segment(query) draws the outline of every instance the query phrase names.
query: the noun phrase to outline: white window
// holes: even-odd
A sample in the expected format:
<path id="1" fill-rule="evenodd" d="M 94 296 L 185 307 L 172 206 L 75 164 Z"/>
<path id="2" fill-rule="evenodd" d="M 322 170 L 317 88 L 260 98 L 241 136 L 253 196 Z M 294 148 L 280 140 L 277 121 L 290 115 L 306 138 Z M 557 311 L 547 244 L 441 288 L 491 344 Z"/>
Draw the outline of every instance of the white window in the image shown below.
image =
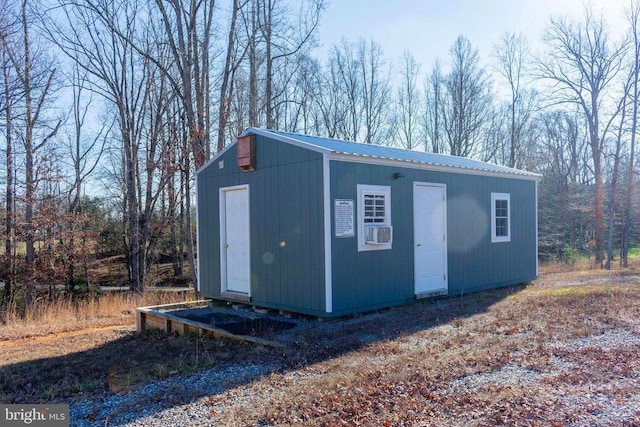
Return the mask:
<path id="1" fill-rule="evenodd" d="M 510 242 L 510 194 L 506 193 L 491 193 L 491 204 L 492 208 L 491 215 L 492 222 L 491 231 L 492 242 Z"/>
<path id="2" fill-rule="evenodd" d="M 358 250 L 363 251 L 391 249 L 392 241 L 390 190 L 390 186 L 357 185 L 358 199 Z"/>

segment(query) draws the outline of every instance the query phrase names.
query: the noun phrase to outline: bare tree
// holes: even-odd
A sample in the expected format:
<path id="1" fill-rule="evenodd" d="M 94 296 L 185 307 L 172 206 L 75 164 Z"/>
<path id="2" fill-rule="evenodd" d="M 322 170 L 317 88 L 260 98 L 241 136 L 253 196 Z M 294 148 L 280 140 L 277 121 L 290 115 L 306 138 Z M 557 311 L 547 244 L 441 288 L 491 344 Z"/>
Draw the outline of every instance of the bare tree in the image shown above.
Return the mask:
<path id="1" fill-rule="evenodd" d="M 157 58 L 152 55 L 146 56 L 163 72 L 181 101 L 189 134 L 189 147 L 193 160 L 193 167 L 198 170 L 210 156 L 209 127 L 210 119 L 209 84 L 211 35 L 215 7 L 214 3 L 206 0 L 191 0 L 187 2 L 180 0 L 154 0 L 161 14 L 165 40 L 169 47 L 173 61 L 167 61 L 163 58 Z M 197 276 L 194 245 L 192 232 L 186 234 L 190 268 L 193 284 L 197 289 Z M 186 211 L 187 230 L 191 230 L 191 199 L 190 178 L 183 181 L 186 187 L 184 191 Z M 185 168 L 188 173 L 191 168 L 191 163 L 186 159 Z M 177 70 L 178 78 L 174 78 L 173 70 Z M 238 13 L 234 3 L 233 13 Z M 136 48 L 144 54 L 144 49 Z"/>
<path id="2" fill-rule="evenodd" d="M 80 69 L 76 61 L 71 66 L 71 73 L 70 79 L 72 94 L 72 128 L 68 136 L 69 142 L 67 147 L 69 156 L 69 160 L 63 163 L 70 163 L 73 174 L 68 190 L 67 201 L 68 212 L 58 213 L 59 222 L 64 221 L 66 227 L 57 240 L 61 250 L 65 255 L 65 268 L 68 273 L 67 284 L 70 291 L 73 287 L 76 279 L 76 267 L 79 261 L 83 261 L 83 278 L 87 280 L 88 270 L 88 254 L 82 252 L 87 248 L 86 232 L 90 221 L 85 212 L 83 197 L 85 182 L 97 167 L 104 152 L 108 134 L 113 126 L 113 121 L 103 123 L 102 127 L 92 139 L 87 139 L 86 120 L 95 99 L 90 95 L 86 100 L 84 96 L 89 83 L 86 71 Z M 78 245 L 77 238 L 81 239 Z M 55 194 L 50 197 L 55 198 Z"/>
<path id="3" fill-rule="evenodd" d="M 321 13 L 325 6 L 324 0 L 305 0 L 294 4 L 299 5 L 297 10 L 292 9 L 293 3 L 281 0 L 250 0 L 248 7 L 243 9 L 241 14 L 246 36 L 246 50 L 248 69 L 246 99 L 238 99 L 239 103 L 247 106 L 249 126 L 265 126 L 269 128 L 288 128 L 286 122 L 290 117 L 287 112 L 297 107 L 288 105 L 298 101 L 290 97 L 296 93 L 295 86 L 298 72 L 303 68 L 310 49 L 314 46 L 316 33 Z"/>
<path id="4" fill-rule="evenodd" d="M 46 26 L 61 50 L 92 78 L 91 90 L 105 99 L 115 109 L 118 138 L 121 145 L 120 174 L 123 196 L 122 212 L 123 210 L 124 239 L 131 290 L 142 290 L 145 283 L 153 207 L 157 199 L 157 194 L 166 182 L 165 176 L 156 177 L 160 166 L 156 155 L 158 142 L 153 120 L 157 120 L 151 105 L 151 98 L 157 88 L 153 84 L 166 85 L 166 74 L 157 68 L 149 58 L 157 47 L 151 40 L 137 40 L 147 53 L 141 54 L 131 41 L 138 37 L 140 11 L 137 4 L 126 1 L 118 2 L 92 3 L 87 1 L 81 4 L 60 2 L 61 10 L 67 22 L 49 21 Z"/>
<path id="5" fill-rule="evenodd" d="M 261 32 L 265 47 L 264 55 L 265 59 L 265 101 L 266 127 L 272 129 L 277 127 L 275 114 L 277 105 L 288 100 L 278 99 L 286 91 L 283 85 L 277 93 L 274 89 L 274 79 L 277 63 L 293 58 L 313 46 L 314 39 L 319 22 L 321 13 L 325 6 L 324 0 L 306 0 L 302 2 L 298 11 L 291 13 L 287 10 L 285 2 L 280 0 L 258 0 L 259 7 L 258 20 L 258 25 Z M 281 76 L 288 72 L 285 61 L 280 67 L 277 73 Z"/>
<path id="6" fill-rule="evenodd" d="M 441 69 L 440 61 L 436 59 L 431 72 L 425 81 L 424 90 L 424 101 L 425 109 L 423 115 L 423 133 L 425 140 L 425 151 L 429 151 L 435 153 L 440 153 L 445 151 L 444 142 L 442 115 L 445 79 Z"/>
<path id="7" fill-rule="evenodd" d="M 170 48 L 162 58 L 154 57 L 146 48 L 145 40 L 140 43 L 136 38 L 137 34 L 111 20 L 103 20 L 109 32 L 123 39 L 130 48 L 151 62 L 163 72 L 182 102 L 190 136 L 190 148 L 196 169 L 202 166 L 210 155 L 210 145 L 209 136 L 210 120 L 209 116 L 210 110 L 210 47 L 215 4 L 206 0 L 191 0 L 187 2 L 180 0 L 155 0 L 155 8 L 151 5 L 144 15 L 139 15 L 146 17 L 147 32 L 151 32 L 156 41 L 164 43 Z M 106 16 L 113 13 L 114 2 L 107 0 L 77 0 L 65 2 L 69 6 L 74 6 L 88 9 L 97 16 Z M 126 7 L 131 10 L 142 8 L 137 2 L 121 2 L 115 6 Z M 155 20 L 157 11 L 161 19 Z M 173 61 L 166 61 L 169 56 Z"/>
<path id="8" fill-rule="evenodd" d="M 539 208 L 540 250 L 541 254 L 554 255 L 560 259 L 566 247 L 574 247 L 586 244 L 584 234 L 579 233 L 579 213 L 585 211 L 580 200 L 580 189 L 583 183 L 581 178 L 587 166 L 584 160 L 588 145 L 575 114 L 562 110 L 555 109 L 544 112 L 535 119 L 540 123 L 536 136 L 539 171 L 543 176 L 540 186 Z"/>
<path id="9" fill-rule="evenodd" d="M 298 58 L 296 65 L 297 69 L 291 80 L 286 86 L 286 93 L 282 96 L 289 101 L 284 103 L 278 112 L 279 118 L 279 129 L 292 132 L 302 131 L 309 134 L 309 127 L 312 123 L 313 107 L 313 96 L 315 92 L 314 83 L 316 80 L 312 74 L 319 64 L 308 56 Z"/>
<path id="10" fill-rule="evenodd" d="M 373 41 L 360 40 L 358 44 L 357 51 L 358 63 L 360 67 L 362 103 L 363 103 L 364 136 L 362 142 L 370 144 L 378 144 L 382 143 L 383 132 L 387 118 L 387 109 L 391 99 L 390 73 L 385 67 L 385 61 L 381 47 Z"/>
<path id="11" fill-rule="evenodd" d="M 398 115 L 396 121 L 397 130 L 400 144 L 405 148 L 410 150 L 416 147 L 419 139 L 419 121 L 420 93 L 418 89 L 418 77 L 420 66 L 409 52 L 405 51 L 402 56 L 400 69 L 401 73 L 397 94 Z"/>
<path id="12" fill-rule="evenodd" d="M 349 115 L 348 111 L 350 107 L 348 98 L 345 98 L 342 84 L 343 78 L 334 60 L 330 55 L 328 65 L 323 73 L 318 74 L 318 87 L 314 94 L 314 100 L 320 112 L 322 128 L 327 136 L 331 138 L 345 138 L 345 132 L 342 131 L 348 127 L 344 122 L 348 120 Z"/>
<path id="13" fill-rule="evenodd" d="M 236 26 L 239 12 L 249 1 L 232 0 L 232 7 L 226 52 L 225 62 L 223 68 L 220 86 L 218 118 L 217 152 L 221 151 L 224 147 L 225 133 L 231 113 L 235 82 L 235 74 L 238 69 L 242 59 L 246 53 L 246 46 L 243 52 L 238 53 L 238 45 L 237 41 L 238 37 Z M 250 112 L 250 126 L 254 126 L 253 119 Z M 249 41 L 248 47 L 254 47 L 253 41 Z M 255 99 L 250 96 L 250 100 Z"/>
<path id="14" fill-rule="evenodd" d="M 147 74 L 145 91 L 148 92 L 148 103 L 144 111 L 146 120 L 144 139 L 144 161 L 142 170 L 146 176 L 142 179 L 143 189 L 140 193 L 142 209 L 139 215 L 141 219 L 141 249 L 145 250 L 141 258 L 140 264 L 148 270 L 151 264 L 152 253 L 158 237 L 158 230 L 153 220 L 157 204 L 167 185 L 171 180 L 179 166 L 175 162 L 173 141 L 167 141 L 167 123 L 171 105 L 176 93 L 172 91 L 165 74 L 157 68 L 150 65 L 142 70 Z M 162 50 L 162 46 L 149 47 Z M 157 55 L 162 57 L 162 52 Z M 149 43 L 155 43 L 151 39 Z"/>
<path id="15" fill-rule="evenodd" d="M 603 187 L 603 177 L 602 156 L 605 137 L 617 111 L 611 105 L 608 112 L 605 103 L 605 95 L 620 70 L 620 65 L 624 55 L 624 48 L 611 46 L 603 19 L 593 17 L 590 10 L 586 10 L 584 20 L 576 23 L 564 18 L 552 19 L 544 37 L 549 51 L 545 59 L 538 61 L 539 75 L 553 83 L 553 95 L 557 101 L 578 105 L 587 123 L 595 187 L 594 206 L 594 217 L 595 261 L 602 267 L 604 260 Z"/>
<path id="16" fill-rule="evenodd" d="M 209 91 L 208 85 L 209 77 L 209 64 L 211 28 L 214 15 L 214 3 L 204 0 L 191 0 L 185 3 L 181 0 L 156 0 L 155 2 L 161 14 L 165 37 L 173 57 L 172 65 L 176 66 L 179 76 L 177 80 L 173 80 L 173 73 L 156 60 L 156 65 L 160 66 L 172 83 L 174 88 L 183 102 L 183 106 L 191 139 L 191 149 L 196 169 L 202 166 L 210 154 L 208 138 L 209 130 L 207 126 L 209 113 L 209 103 L 205 101 Z"/>
<path id="17" fill-rule="evenodd" d="M 59 120 L 52 124 L 46 119 L 47 104 L 53 95 L 54 87 L 55 68 L 51 67 L 52 61 L 46 58 L 44 46 L 34 49 L 35 45 L 31 39 L 32 24 L 27 0 L 22 0 L 19 11 L 21 31 L 20 53 L 12 49 L 12 43 L 6 34 L 2 34 L 2 45 L 14 69 L 20 88 L 24 95 L 22 108 L 24 121 L 22 138 L 25 160 L 25 194 L 24 237 L 26 248 L 25 263 L 27 290 L 27 306 L 31 306 L 34 289 L 35 265 L 35 242 L 34 211 L 36 203 L 36 188 L 37 184 L 36 171 L 37 155 L 57 133 L 63 121 Z"/>
<path id="18" fill-rule="evenodd" d="M 12 292 L 13 275 L 14 265 L 12 258 L 14 227 L 14 204 L 13 195 L 14 191 L 13 140 L 13 128 L 12 105 L 14 101 L 13 90 L 11 83 L 10 65 L 6 59 L 6 53 L 3 49 L 2 53 L 3 61 L 3 106 L 5 122 L 5 129 L 4 129 L 6 144 L 6 186 L 5 205 L 4 268 L 5 278 L 4 301 L 8 300 Z"/>
<path id="19" fill-rule="evenodd" d="M 506 138 L 507 145 L 503 163 L 510 167 L 522 168 L 526 148 L 526 131 L 535 110 L 535 92 L 524 87 L 524 78 L 526 71 L 526 58 L 529 48 L 526 38 L 522 35 L 504 34 L 495 48 L 494 56 L 496 61 L 495 68 L 499 75 L 503 77 L 507 84 L 509 94 L 509 98 L 505 105 L 506 119 Z"/>
<path id="20" fill-rule="evenodd" d="M 443 120 L 446 142 L 449 149 L 449 154 L 464 157 L 479 157 L 483 160 L 490 160 L 492 153 L 483 153 L 484 132 L 491 116 L 492 105 L 491 86 L 484 69 L 479 66 L 478 50 L 474 49 L 468 39 L 459 35 L 450 50 L 451 64 L 451 70 L 446 79 L 446 94 L 443 110 Z"/>
<path id="21" fill-rule="evenodd" d="M 209 106 L 205 99 L 209 92 L 209 45 L 213 20 L 214 5 L 210 2 L 205 0 L 190 0 L 187 4 L 180 0 L 156 0 L 156 4 L 162 15 L 164 34 L 174 60 L 173 64 L 178 70 L 178 79 L 173 80 L 173 73 L 168 69 L 162 69 L 173 84 L 174 89 L 179 93 L 182 100 L 191 139 L 191 149 L 196 169 L 202 166 L 208 157 L 210 152 L 207 126 Z M 162 66 L 161 62 L 156 60 L 156 65 Z"/>
<path id="22" fill-rule="evenodd" d="M 362 92 L 362 81 L 360 78 L 360 69 L 353 44 L 343 38 L 340 45 L 334 45 L 331 50 L 329 60 L 330 75 L 337 86 L 341 99 L 338 101 L 343 105 L 346 114 L 343 120 L 337 121 L 338 137 L 348 140 L 354 141 L 358 140 L 361 129 L 363 117 Z"/>
<path id="23" fill-rule="evenodd" d="M 613 152 L 608 155 L 613 163 L 610 178 L 610 187 L 608 213 L 608 232 L 606 246 L 606 256 L 605 269 L 611 269 L 613 257 L 613 246 L 615 219 L 615 212 L 616 200 L 620 170 L 621 155 L 624 143 L 623 138 L 625 123 L 627 119 L 627 111 L 628 95 L 630 88 L 631 78 L 624 83 L 618 109 L 620 110 L 619 119 L 619 124 L 613 136 L 614 143 L 613 148 Z M 630 77 L 633 75 L 630 72 Z"/>
<path id="24" fill-rule="evenodd" d="M 631 120 L 629 132 L 630 143 L 626 179 L 626 190 L 622 218 L 622 236 L 620 260 L 622 266 L 628 267 L 628 253 L 632 222 L 631 213 L 632 197 L 635 189 L 634 182 L 635 146 L 637 133 L 638 107 L 640 102 L 638 88 L 638 83 L 640 76 L 640 2 L 636 0 L 632 0 L 627 15 L 630 25 L 631 54 L 629 99 L 631 111 Z"/>
<path id="25" fill-rule="evenodd" d="M 170 241 L 170 250 L 172 261 L 174 277 L 182 277 L 184 272 L 184 258 L 186 238 L 184 197 L 182 193 L 185 188 L 185 180 L 188 174 L 184 167 L 186 163 L 184 158 L 189 156 L 189 152 L 182 149 L 183 145 L 188 145 L 183 140 L 187 140 L 179 112 L 180 108 L 180 101 L 173 99 L 166 114 L 167 126 L 163 128 L 166 154 L 162 158 L 163 165 L 162 170 L 171 170 L 179 166 L 179 173 L 169 174 L 166 188 L 163 192 L 162 207 L 162 216 L 164 220 L 164 226 L 169 229 Z"/>
<path id="26" fill-rule="evenodd" d="M 248 114 L 248 125 L 255 128 L 259 125 L 258 116 L 258 76 L 259 60 L 258 55 L 259 31 L 258 16 L 260 4 L 260 0 L 250 0 L 250 6 L 249 17 L 244 19 L 247 36 L 247 40 L 249 67 L 249 85 Z"/>
<path id="27" fill-rule="evenodd" d="M 316 95 L 329 136 L 368 143 L 381 144 L 387 133 L 389 105 L 391 101 L 390 69 L 386 65 L 382 50 L 375 42 L 362 40 L 355 43 L 342 39 L 339 45 L 332 46 L 325 73 L 323 84 Z"/>
<path id="28" fill-rule="evenodd" d="M 5 283 L 3 300 L 7 302 L 12 293 L 12 286 L 15 274 L 15 260 L 13 256 L 14 244 L 14 223 L 15 219 L 14 204 L 14 159 L 13 146 L 14 142 L 13 115 L 13 106 L 17 101 L 17 89 L 12 66 L 8 53 L 4 47 L 0 52 L 2 60 L 2 83 L 3 87 L 2 102 L 2 111 L 4 115 L 4 130 L 6 145 L 5 157 L 6 163 L 5 209 L 4 246 L 4 279 Z M 12 38 L 16 22 L 11 18 L 8 4 L 4 1 L 1 5 L 0 26 L 2 40 Z"/>
<path id="29" fill-rule="evenodd" d="M 72 102 L 72 112 L 73 130 L 70 136 L 69 152 L 73 174 L 73 179 L 69 191 L 69 210 L 75 212 L 83 212 L 82 202 L 83 188 L 86 181 L 96 168 L 105 150 L 106 140 L 105 135 L 110 132 L 114 122 L 105 122 L 90 140 L 86 139 L 84 135 L 86 126 L 87 116 L 94 103 L 92 96 L 85 100 L 83 95 L 87 90 L 88 80 L 86 71 L 80 69 L 76 60 L 71 66 L 72 70 L 71 78 Z"/>

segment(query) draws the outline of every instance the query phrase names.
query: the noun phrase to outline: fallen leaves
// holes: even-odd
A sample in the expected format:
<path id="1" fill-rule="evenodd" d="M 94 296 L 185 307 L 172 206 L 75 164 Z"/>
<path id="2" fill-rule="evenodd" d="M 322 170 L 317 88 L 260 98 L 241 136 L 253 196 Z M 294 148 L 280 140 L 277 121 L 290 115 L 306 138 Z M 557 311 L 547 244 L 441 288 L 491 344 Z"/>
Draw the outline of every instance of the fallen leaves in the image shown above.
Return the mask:
<path id="1" fill-rule="evenodd" d="M 461 317 L 451 313 L 451 324 L 439 326 L 436 322 L 420 331 L 376 344 L 333 360 L 332 367 L 321 381 L 314 379 L 291 385 L 272 396 L 272 402 L 278 402 L 279 412 L 256 418 L 260 423 L 289 424 L 292 419 L 304 421 L 304 425 L 339 426 L 391 425 L 441 425 L 454 424 L 536 426 L 543 425 L 562 426 L 568 423 L 587 424 L 607 424 L 612 419 L 619 421 L 622 417 L 633 423 L 634 388 L 640 387 L 639 347 L 621 342 L 610 349 L 585 346 L 578 350 L 564 349 L 559 344 L 593 339 L 621 323 L 609 317 L 615 312 L 628 319 L 640 300 L 639 289 L 609 292 L 595 286 L 586 291 L 547 295 L 521 292 L 518 298 L 508 298 L 495 302 L 488 311 Z M 608 311 L 597 307 L 597 298 L 605 294 Z M 615 402 L 619 412 L 609 414 L 605 402 Z M 298 388 L 304 388 L 305 394 L 294 392 Z M 331 377 L 340 378 L 339 382 L 331 382 Z M 597 390 L 595 394 L 586 393 L 588 389 Z M 557 302 L 564 298 L 565 308 Z M 476 375 L 483 379 L 474 383 Z M 453 387 L 456 382 L 465 385 Z"/>

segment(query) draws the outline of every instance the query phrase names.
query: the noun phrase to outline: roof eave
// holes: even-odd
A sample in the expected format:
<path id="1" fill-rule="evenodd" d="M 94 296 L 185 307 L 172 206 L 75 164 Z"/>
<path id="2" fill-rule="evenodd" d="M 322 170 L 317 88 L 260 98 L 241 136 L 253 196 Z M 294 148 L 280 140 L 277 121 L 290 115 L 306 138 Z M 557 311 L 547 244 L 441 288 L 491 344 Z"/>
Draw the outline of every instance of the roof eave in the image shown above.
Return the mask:
<path id="1" fill-rule="evenodd" d="M 461 166 L 445 165 L 436 163 L 399 159 L 342 152 L 337 152 L 333 151 L 329 157 L 330 160 L 357 162 L 358 163 L 371 163 L 399 167 L 456 173 L 471 175 L 476 175 L 502 177 L 508 177 L 529 180 L 539 180 L 542 176 L 535 173 L 517 170 L 509 171 L 495 171 L 487 169 L 475 168 Z"/>
<path id="2" fill-rule="evenodd" d="M 252 128 L 248 128 L 239 136 L 245 136 L 249 134 L 254 134 L 270 138 L 282 142 L 321 153 L 327 155 L 334 153 L 334 151 L 317 145 L 294 138 L 279 134 L 266 129 Z"/>
<path id="3" fill-rule="evenodd" d="M 369 163 L 384 164 L 399 167 L 404 167 L 427 170 L 431 170 L 472 175 L 477 175 L 503 177 L 509 177 L 528 180 L 539 180 L 543 175 L 516 169 L 512 169 L 497 171 L 488 169 L 467 167 L 463 166 L 448 165 L 436 163 L 369 155 L 344 152 L 340 152 L 307 142 L 302 140 L 265 129 L 250 127 L 238 136 L 241 137 L 251 134 L 259 135 L 265 137 L 306 149 L 321 153 L 330 159 L 341 161 L 348 161 L 362 163 Z M 225 147 L 196 171 L 196 175 L 210 164 L 214 162 L 238 141 L 236 140 Z"/>

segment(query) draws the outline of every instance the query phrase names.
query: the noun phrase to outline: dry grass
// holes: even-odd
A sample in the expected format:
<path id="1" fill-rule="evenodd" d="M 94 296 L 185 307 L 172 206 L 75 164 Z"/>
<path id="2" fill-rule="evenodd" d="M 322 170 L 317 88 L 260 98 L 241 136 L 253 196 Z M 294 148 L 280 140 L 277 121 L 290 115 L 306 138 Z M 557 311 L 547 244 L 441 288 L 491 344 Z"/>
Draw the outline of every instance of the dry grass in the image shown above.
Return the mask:
<path id="1" fill-rule="evenodd" d="M 42 319 L 73 318 L 67 331 L 58 336 L 26 331 L 14 336 L 33 336 L 22 340 L 6 340 L 18 323 L 0 328 L 0 379 L 0 401 L 70 401 L 106 391 L 125 392 L 142 383 L 208 367 L 245 366 L 260 364 L 278 367 L 273 374 L 243 384 L 228 383 L 223 393 L 210 396 L 193 395 L 187 386 L 180 389 L 177 401 L 165 401 L 168 397 L 156 397 L 167 408 L 204 397 L 210 408 L 210 424 L 224 426 L 253 425 L 384 425 L 531 425 L 640 425 L 640 358 L 640 281 L 637 264 L 628 269 L 608 272 L 591 269 L 570 272 L 556 267 L 530 285 L 488 291 L 459 298 L 446 299 L 437 304 L 430 301 L 336 321 L 315 322 L 291 336 L 288 349 L 273 349 L 204 337 L 167 337 L 157 333 L 125 334 L 107 325 L 132 325 L 134 306 L 156 303 L 150 301 L 124 300 L 109 309 L 87 306 L 78 312 L 72 304 L 67 314 L 43 314 Z M 93 329 L 81 330 L 80 322 Z"/>
<path id="2" fill-rule="evenodd" d="M 74 301 L 70 296 L 57 298 L 51 301 L 44 299 L 38 300 L 33 308 L 24 314 L 14 300 L 4 311 L 4 323 L 0 325 L 0 341 L 18 339 L 93 328 L 100 328 L 110 326 L 129 326 L 135 323 L 135 307 L 186 301 L 195 299 L 193 292 L 180 293 L 172 292 L 148 292 L 143 295 L 126 292 L 114 292 L 105 294 L 100 297 L 86 300 Z"/>
<path id="3" fill-rule="evenodd" d="M 392 310 L 385 318 L 393 330 L 406 331 L 388 339 L 380 339 L 340 356 L 306 366 L 294 373 L 276 374 L 251 384 L 250 388 L 237 388 L 209 399 L 215 414 L 211 421 L 216 425 L 510 425 L 640 425 L 640 402 L 637 397 L 640 378 L 640 279 L 626 274 L 628 283 L 620 283 L 618 273 L 596 273 L 598 280 L 610 277 L 607 283 L 582 286 L 562 284 L 567 279 L 576 283 L 583 274 L 564 273 L 544 276 L 535 284 L 499 297 L 500 291 L 491 291 L 474 296 L 489 299 L 483 302 L 455 304 L 446 309 L 428 310 L 419 305 Z M 363 322 L 360 334 L 371 333 L 371 326 Z M 227 404 L 240 399 L 242 404 Z M 607 340 L 615 341 L 607 348 Z M 352 329 L 347 335 L 358 334 Z M 384 331 L 390 328 L 378 325 Z"/>

